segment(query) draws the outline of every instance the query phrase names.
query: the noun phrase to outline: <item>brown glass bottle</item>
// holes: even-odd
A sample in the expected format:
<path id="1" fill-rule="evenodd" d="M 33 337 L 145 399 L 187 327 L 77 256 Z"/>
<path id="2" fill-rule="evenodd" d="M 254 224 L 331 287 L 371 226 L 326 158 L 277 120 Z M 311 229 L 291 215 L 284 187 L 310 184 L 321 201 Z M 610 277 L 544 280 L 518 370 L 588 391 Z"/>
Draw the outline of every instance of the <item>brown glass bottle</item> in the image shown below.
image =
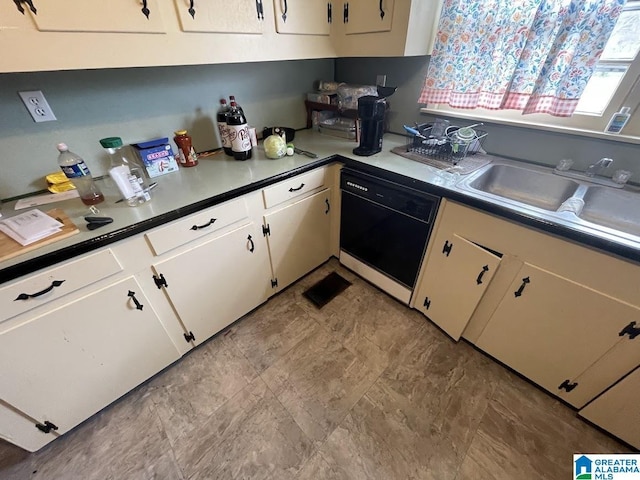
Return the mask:
<path id="1" fill-rule="evenodd" d="M 233 155 L 236 160 L 246 160 L 251 158 L 252 154 L 252 149 L 248 125 L 243 112 L 238 107 L 235 101 L 231 100 L 231 107 L 227 115 L 227 126 Z"/>

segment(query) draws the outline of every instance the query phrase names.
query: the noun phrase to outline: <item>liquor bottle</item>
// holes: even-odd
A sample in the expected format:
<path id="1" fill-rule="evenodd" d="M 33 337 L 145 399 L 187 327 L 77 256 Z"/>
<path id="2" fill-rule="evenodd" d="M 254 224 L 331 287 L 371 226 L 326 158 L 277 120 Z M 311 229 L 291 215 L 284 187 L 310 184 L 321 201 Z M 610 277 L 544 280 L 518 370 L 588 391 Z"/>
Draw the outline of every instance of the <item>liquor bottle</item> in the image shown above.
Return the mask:
<path id="1" fill-rule="evenodd" d="M 127 152 L 120 137 L 108 137 L 100 140 L 100 143 L 105 149 L 110 156 L 111 162 L 109 169 L 109 174 L 120 191 L 127 204 L 133 207 L 144 203 L 152 199 L 151 198 L 145 179 L 141 165 L 134 159 L 127 156 Z"/>
<path id="2" fill-rule="evenodd" d="M 220 108 L 217 113 L 216 119 L 217 119 L 218 128 L 224 152 L 229 156 L 233 156 L 233 152 L 231 147 L 231 143 L 229 137 L 227 122 L 227 117 L 230 109 L 227 104 L 225 99 L 220 99 Z"/>
<path id="3" fill-rule="evenodd" d="M 227 116 L 227 126 L 229 133 L 229 137 L 234 158 L 237 160 L 246 160 L 251 158 L 252 154 L 252 149 L 248 125 L 243 112 L 238 107 L 235 101 L 232 99 L 230 111 Z"/>
<path id="4" fill-rule="evenodd" d="M 59 151 L 58 164 L 67 177 L 77 189 L 81 200 L 86 205 L 94 205 L 104 201 L 104 196 L 93 180 L 91 174 L 82 157 L 70 151 L 65 143 L 59 143 L 56 148 Z"/>

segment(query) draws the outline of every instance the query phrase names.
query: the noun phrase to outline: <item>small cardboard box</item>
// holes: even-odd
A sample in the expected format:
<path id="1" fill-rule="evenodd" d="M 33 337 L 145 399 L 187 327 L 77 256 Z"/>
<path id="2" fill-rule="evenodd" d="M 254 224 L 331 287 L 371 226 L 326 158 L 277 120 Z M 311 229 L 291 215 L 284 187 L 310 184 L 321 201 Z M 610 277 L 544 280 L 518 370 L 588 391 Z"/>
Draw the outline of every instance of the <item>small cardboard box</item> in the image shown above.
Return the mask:
<path id="1" fill-rule="evenodd" d="M 156 177 L 162 175 L 173 172 L 178 170 L 178 165 L 175 159 L 174 153 L 167 137 L 144 142 L 132 144 L 138 155 L 145 167 L 150 178 Z"/>

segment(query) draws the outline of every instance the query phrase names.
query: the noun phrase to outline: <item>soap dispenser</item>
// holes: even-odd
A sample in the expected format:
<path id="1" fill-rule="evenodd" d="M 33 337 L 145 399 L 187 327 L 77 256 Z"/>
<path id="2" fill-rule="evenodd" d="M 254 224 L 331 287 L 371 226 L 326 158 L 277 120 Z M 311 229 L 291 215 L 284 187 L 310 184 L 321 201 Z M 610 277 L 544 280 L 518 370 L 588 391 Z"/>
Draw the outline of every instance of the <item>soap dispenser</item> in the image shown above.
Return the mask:
<path id="1" fill-rule="evenodd" d="M 620 111 L 613 114 L 605 130 L 606 134 L 607 133 L 619 134 L 626 124 L 630 117 L 630 107 L 622 107 Z"/>

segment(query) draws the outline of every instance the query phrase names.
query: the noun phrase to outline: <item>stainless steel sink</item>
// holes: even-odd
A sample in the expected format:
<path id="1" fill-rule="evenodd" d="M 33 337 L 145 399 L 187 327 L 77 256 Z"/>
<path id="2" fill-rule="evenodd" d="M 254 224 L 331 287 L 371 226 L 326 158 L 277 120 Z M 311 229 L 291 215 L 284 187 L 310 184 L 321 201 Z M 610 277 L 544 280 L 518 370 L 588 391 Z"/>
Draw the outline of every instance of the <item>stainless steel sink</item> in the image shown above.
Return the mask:
<path id="1" fill-rule="evenodd" d="M 585 204 L 581 212 L 578 216 L 586 221 L 634 235 L 640 236 L 640 194 L 629 191 L 617 190 L 606 187 L 595 187 L 591 186 L 586 192 L 582 198 Z"/>
<path id="2" fill-rule="evenodd" d="M 496 164 L 491 166 L 467 184 L 471 189 L 516 201 L 528 205 L 551 211 L 557 210 L 563 202 L 572 197 L 580 185 L 578 182 L 534 169 L 523 168 L 507 165 Z"/>

